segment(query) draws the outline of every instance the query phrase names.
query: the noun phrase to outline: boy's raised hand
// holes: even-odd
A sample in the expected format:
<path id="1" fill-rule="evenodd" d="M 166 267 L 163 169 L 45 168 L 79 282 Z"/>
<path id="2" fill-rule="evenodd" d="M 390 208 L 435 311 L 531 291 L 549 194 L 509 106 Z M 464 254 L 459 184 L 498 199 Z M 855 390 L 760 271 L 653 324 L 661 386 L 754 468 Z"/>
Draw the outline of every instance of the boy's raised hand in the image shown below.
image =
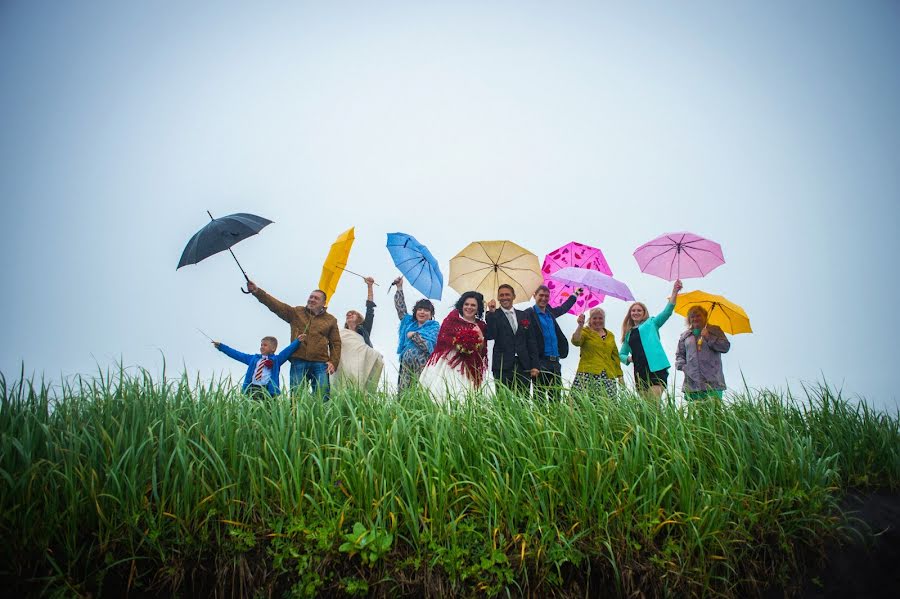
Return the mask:
<path id="1" fill-rule="evenodd" d="M 220 342 L 218 341 L 213 341 L 211 342 L 214 346 L 214 347 L 218 349 L 220 344 Z"/>
<path id="2" fill-rule="evenodd" d="M 302 343 L 304 342 L 306 338 L 306 334 L 304 333 L 302 333 L 298 335 L 297 340 L 298 340 Z"/>

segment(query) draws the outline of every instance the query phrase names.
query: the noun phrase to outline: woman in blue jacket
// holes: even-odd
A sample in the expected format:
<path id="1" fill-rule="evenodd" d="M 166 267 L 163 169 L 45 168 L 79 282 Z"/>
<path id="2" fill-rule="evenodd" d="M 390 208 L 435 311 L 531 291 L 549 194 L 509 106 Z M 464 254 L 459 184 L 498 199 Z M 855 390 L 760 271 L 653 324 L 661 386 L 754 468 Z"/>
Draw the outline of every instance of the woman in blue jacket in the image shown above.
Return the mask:
<path id="1" fill-rule="evenodd" d="M 637 301 L 631 305 L 623 323 L 622 332 L 623 341 L 619 353 L 620 359 L 625 364 L 634 363 L 635 388 L 638 392 L 648 394 L 659 400 L 667 384 L 668 372 L 670 365 L 659 338 L 659 328 L 666 322 L 673 312 L 678 293 L 682 288 L 681 280 L 676 280 L 668 303 L 658 315 L 650 316 L 645 304 Z"/>

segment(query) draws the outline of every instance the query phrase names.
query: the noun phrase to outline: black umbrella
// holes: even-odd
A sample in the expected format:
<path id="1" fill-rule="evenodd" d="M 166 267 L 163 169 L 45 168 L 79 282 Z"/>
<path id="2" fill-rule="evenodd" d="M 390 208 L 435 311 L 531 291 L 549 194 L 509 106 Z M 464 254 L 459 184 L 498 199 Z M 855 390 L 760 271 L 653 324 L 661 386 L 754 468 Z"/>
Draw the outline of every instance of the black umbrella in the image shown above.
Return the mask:
<path id="1" fill-rule="evenodd" d="M 249 213 L 238 213 L 216 219 L 207 211 L 211 220 L 189 240 L 183 252 L 176 270 L 184 266 L 197 263 L 208 257 L 227 249 L 231 254 L 248 283 L 249 278 L 231 249 L 232 246 L 245 239 L 256 234 L 263 228 L 273 221 Z M 243 293 L 250 293 L 243 289 Z"/>

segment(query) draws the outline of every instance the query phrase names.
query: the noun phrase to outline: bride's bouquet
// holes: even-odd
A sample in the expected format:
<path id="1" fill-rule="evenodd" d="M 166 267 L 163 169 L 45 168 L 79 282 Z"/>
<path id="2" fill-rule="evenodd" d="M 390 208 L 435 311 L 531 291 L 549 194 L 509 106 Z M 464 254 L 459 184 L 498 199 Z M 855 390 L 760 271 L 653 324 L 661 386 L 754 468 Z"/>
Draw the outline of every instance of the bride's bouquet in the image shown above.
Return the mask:
<path id="1" fill-rule="evenodd" d="M 482 338 L 475 329 L 469 328 L 459 332 L 454 338 L 453 343 L 456 351 L 461 354 L 471 354 L 479 351 L 482 347 L 484 342 Z"/>

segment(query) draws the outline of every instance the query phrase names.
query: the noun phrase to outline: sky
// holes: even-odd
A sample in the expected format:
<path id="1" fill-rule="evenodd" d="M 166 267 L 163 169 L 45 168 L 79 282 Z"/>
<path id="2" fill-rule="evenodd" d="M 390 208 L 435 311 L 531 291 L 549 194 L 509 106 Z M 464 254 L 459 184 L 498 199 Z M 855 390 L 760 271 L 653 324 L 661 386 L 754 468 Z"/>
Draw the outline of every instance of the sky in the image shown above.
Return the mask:
<path id="1" fill-rule="evenodd" d="M 397 320 L 387 286 L 397 272 L 385 247 L 386 232 L 409 232 L 430 248 L 447 276 L 451 257 L 473 240 L 510 239 L 539 256 L 573 240 L 601 248 L 616 276 L 656 313 L 664 307 L 672 283 L 641 273 L 631 252 L 661 233 L 687 230 L 720 242 L 727 262 L 703 279 L 685 279 L 685 287 L 724 295 L 746 309 L 755 333 L 735 336 L 724 362 L 728 386 L 800 391 L 802 385 L 824 381 L 891 413 L 900 409 L 892 372 L 896 338 L 891 317 L 897 284 L 900 177 L 900 3 L 885 1 L 713 2 L 253 2 L 33 2 L 9 0 L 0 4 L 0 216 L 6 232 L 0 239 L 7 290 L 0 300 L 0 371 L 10 380 L 24 373 L 52 381 L 117 365 L 202 378 L 242 376 L 245 367 L 214 350 L 198 329 L 243 351 L 256 351 L 264 334 L 288 343 L 289 326 L 239 289 L 243 277 L 227 252 L 175 271 L 186 241 L 213 216 L 250 211 L 275 222 L 233 249 L 254 281 L 279 299 L 300 305 L 317 285 L 323 259 L 339 232 L 357 227 L 348 268 L 377 279 L 374 345 L 385 354 L 387 378 L 396 377 Z M 346 274 L 328 305 L 341 322 L 347 309 L 364 309 L 365 284 Z M 608 327 L 618 336 L 628 303 L 606 299 Z M 661 331 L 671 360 L 684 322 L 675 315 Z M 446 286 L 437 316 L 446 315 L 459 293 Z M 578 349 L 564 363 L 564 375 L 573 376 Z M 575 330 L 575 316 L 559 319 L 567 336 Z"/>

